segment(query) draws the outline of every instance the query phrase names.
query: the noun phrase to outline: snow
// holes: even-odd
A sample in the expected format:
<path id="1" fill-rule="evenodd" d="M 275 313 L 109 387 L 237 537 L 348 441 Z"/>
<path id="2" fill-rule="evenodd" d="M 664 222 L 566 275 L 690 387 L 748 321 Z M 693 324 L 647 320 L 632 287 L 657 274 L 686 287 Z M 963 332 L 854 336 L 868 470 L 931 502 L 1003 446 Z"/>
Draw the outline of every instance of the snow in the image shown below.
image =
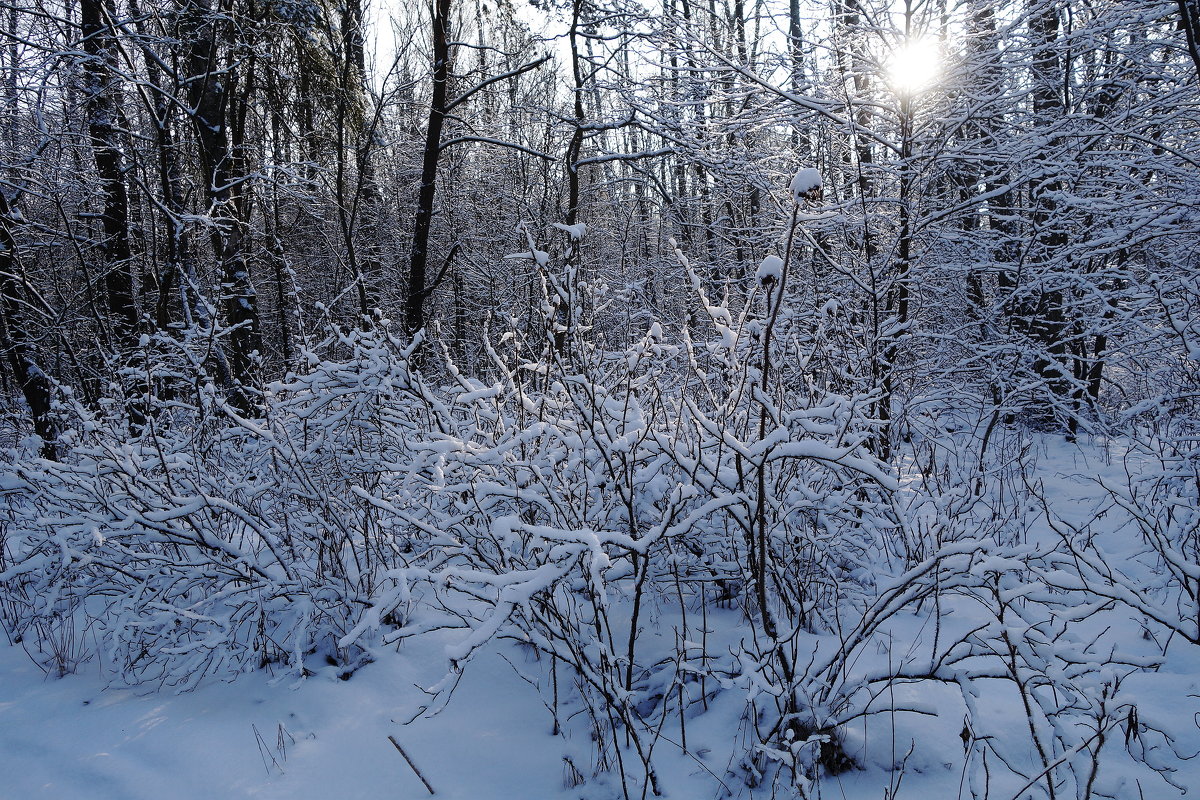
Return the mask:
<path id="1" fill-rule="evenodd" d="M 816 168 L 802 168 L 793 177 L 790 184 L 790 189 L 795 200 L 798 204 L 804 200 L 804 196 L 823 186 L 822 174 Z"/>
<path id="2" fill-rule="evenodd" d="M 62 679 L 45 678 L 18 646 L 0 646 L 0 766 L 6 798 L 144 799 L 426 797 L 425 787 L 388 738 L 394 737 L 441 798 L 616 798 L 621 792 L 610 776 L 592 777 L 589 727 L 563 689 L 563 733 L 553 736 L 547 697 L 549 660 L 513 640 L 492 637 L 511 613 L 527 613 L 531 596 L 550 587 L 573 552 L 595 551 L 594 581 L 633 580 L 604 555 L 605 542 L 637 543 L 602 531 L 559 531 L 508 517 L 496 519 L 492 534 L 511 549 L 529 535 L 556 542 L 557 554 L 535 571 L 492 575 L 455 570 L 454 581 L 489 581 L 502 596 L 487 624 L 474 630 L 435 630 L 374 650 L 374 661 L 342 681 L 337 667 L 319 667 L 302 681 L 253 671 L 232 683 L 206 682 L 188 693 L 107 688 L 94 661 Z M 979 636 L 1008 635 L 1020 644 L 1028 668 L 1059 681 L 1119 680 L 1121 704 L 1098 785 L 1118 798 L 1177 796 L 1177 791 L 1142 764 L 1175 770 L 1165 775 L 1178 787 L 1200 786 L 1200 764 L 1172 756 L 1200 751 L 1200 729 L 1192 721 L 1200 706 L 1200 675 L 1195 667 L 1195 647 L 1177 639 L 1164 649 L 1142 633 L 1144 620 L 1112 606 L 1079 607 L 1061 619 L 1030 617 L 1052 593 L 1028 577 L 1029 559 L 1055 546 L 1055 526 L 1085 526 L 1115 552 L 1136 551 L 1116 511 L 1107 512 L 1108 528 L 1095 528 L 1095 515 L 1127 468 L 1118 443 L 1067 444 L 1061 437 L 1042 437 L 1031 479 L 1044 493 L 1050 515 L 1028 506 L 1023 544 L 1008 546 L 975 533 L 889 579 L 879 575 L 879 594 L 903 593 L 936 564 L 964 588 L 943 598 L 937 633 L 928 609 L 894 612 L 876 636 L 884 644 L 860 649 L 848 676 L 886 676 L 898 669 L 927 672 L 934 649 L 964 637 L 941 657 L 940 680 L 896 684 L 886 695 L 845 697 L 865 714 L 841 731 L 839 743 L 860 767 L 836 777 L 836 795 L 851 800 L 875 800 L 901 783 L 908 795 L 953 798 L 980 778 L 976 770 L 985 745 L 1020 754 L 1026 722 L 1013 682 L 988 679 L 985 649 L 965 656 Z M 697 701 L 686 721 L 687 752 L 680 747 L 679 721 L 670 722 L 654 755 L 659 783 L 669 797 L 713 797 L 729 785 L 737 797 L 751 797 L 729 772 L 746 742 L 746 702 L 770 703 L 777 694 L 772 669 L 747 651 L 741 610 L 712 607 L 705 630 L 690 632 L 688 650 L 733 656 L 727 678 L 710 681 L 703 710 Z M 758 446 L 779 459 L 812 458 L 870 471 L 870 463 L 847 461 L 847 450 L 803 441 Z M 648 664 L 674 647 L 677 634 L 664 607 L 646 622 L 639 649 Z M 840 638 L 799 631 L 796 641 L 819 673 L 857 633 L 849 630 Z M 826 733 L 784 747 L 759 748 L 764 756 L 784 762 L 814 758 Z M 1001 624 L 974 588 L 992 581 L 1014 615 Z M 1027 782 L 1004 770 L 992 770 L 993 796 L 1010 796 Z M 457 686 L 441 713 L 426 718 L 420 711 L 439 705 L 422 687 Z M 1088 741 L 1079 737 L 1063 758 L 1087 770 Z M 1069 572 L 1044 573 L 1062 592 L 1075 590 Z M 629 619 L 629 595 L 616 595 L 612 620 Z M 447 673 L 447 657 L 470 658 L 461 675 Z M 716 512 L 715 500 L 695 510 L 693 522 Z M 674 493 L 679 498 L 697 496 L 695 485 Z M 940 512 L 928 507 L 928 524 L 939 524 Z M 1072 737 L 1075 723 L 1063 721 L 1062 736 Z M 588 782 L 570 787 L 573 770 Z M 1125 725 L 1134 708 L 1136 731 Z"/>
<path id="3" fill-rule="evenodd" d="M 264 388 L 271 414 L 201 429 L 165 429 L 148 442 L 78 406 L 70 458 L 55 463 L 12 452 L 0 478 L 4 500 L 0 612 L 9 646 L 0 645 L 0 766 L 15 797 L 420 797 L 425 790 L 417 771 L 443 796 L 612 800 L 653 780 L 667 797 L 758 797 L 766 781 L 784 798 L 802 791 L 862 800 L 908 792 L 936 797 L 1041 797 L 1041 771 L 1077 795 L 1091 772 L 1094 730 L 1109 732 L 1096 781 L 1118 800 L 1200 783 L 1200 726 L 1196 584 L 1194 441 L 1145 436 L 1068 442 L 950 402 L 914 399 L 888 463 L 863 444 L 875 426 L 860 397 L 802 392 L 804 362 L 763 391 L 754 305 L 722 296 L 678 253 L 698 302 L 681 344 L 669 325 L 639 320 L 626 347 L 596 357 L 603 370 L 556 371 L 546 362 L 513 354 L 516 332 L 484 380 L 450 369 L 433 388 L 410 366 L 415 344 L 397 344 L 385 330 L 337 330 L 339 353 Z M 768 552 L 775 584 L 756 583 L 751 552 Z M 205 413 L 222 414 L 220 392 L 204 392 Z M 782 281 L 783 261 L 770 256 L 761 271 Z M 856 769 L 831 776 L 840 760 Z"/>
<path id="4" fill-rule="evenodd" d="M 756 273 L 756 279 L 761 284 L 765 284 L 769 282 L 777 282 L 781 280 L 784 267 L 784 263 L 783 259 L 775 255 L 768 255 L 762 261 Z"/>
<path id="5" fill-rule="evenodd" d="M 511 254 L 504 256 L 504 260 L 529 260 L 535 262 L 538 267 L 545 268 L 549 263 L 550 257 L 548 252 L 534 248 L 529 251 Z"/>
<path id="6" fill-rule="evenodd" d="M 346 682 L 322 673 L 293 688 L 272 682 L 266 674 L 250 674 L 231 684 L 212 684 L 184 694 L 106 689 L 94 675 L 85 674 L 47 681 L 18 647 L 0 647 L 0 797 L 29 799 L 130 800 L 240 798 L 306 800 L 428 796 L 421 783 L 386 737 L 394 735 L 441 798 L 561 798 L 561 756 L 550 733 L 550 718 L 534 693 L 503 660 L 490 653 L 481 659 L 478 669 L 463 677 L 450 710 L 438 716 L 404 724 L 428 699 L 417 687 L 435 681 L 443 664 L 432 641 L 406 644 L 400 653 L 387 653 Z"/>
<path id="7" fill-rule="evenodd" d="M 569 225 L 558 223 L 553 223 L 552 227 L 567 234 L 572 242 L 578 242 L 582 240 L 586 234 L 587 228 L 585 223 L 577 223 Z"/>

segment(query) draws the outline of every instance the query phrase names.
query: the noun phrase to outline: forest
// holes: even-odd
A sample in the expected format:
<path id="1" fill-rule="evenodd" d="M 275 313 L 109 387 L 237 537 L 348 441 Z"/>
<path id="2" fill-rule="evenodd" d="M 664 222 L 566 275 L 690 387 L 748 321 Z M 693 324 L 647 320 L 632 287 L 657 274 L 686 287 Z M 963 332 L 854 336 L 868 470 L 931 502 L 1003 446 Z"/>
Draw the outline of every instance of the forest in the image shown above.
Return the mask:
<path id="1" fill-rule="evenodd" d="M 366 692 L 389 669 L 423 669 L 421 682 L 387 689 L 414 713 L 373 737 L 417 796 L 541 797 L 512 785 L 468 792 L 470 747 L 450 767 L 404 750 L 405 722 L 466 732 L 492 700 L 522 708 L 518 747 L 549 753 L 555 797 L 1147 800 L 1200 789 L 1200 5 L 1192 0 L 446 0 L 369 6 L 365 0 L 0 0 L 0 683 L 35 687 L 49 710 L 75 681 L 98 680 L 105 697 L 201 697 L 268 678 L 271 692 Z M 280 721 L 274 745 L 253 729 L 269 782 L 309 755 Z M 0 763 L 13 773 L 35 721 L 0 737 Z M 386 790 L 308 784 L 313 796 L 405 796 Z M 170 797 L 131 783 L 111 797 Z M 474 669 L 494 687 L 470 689 Z"/>

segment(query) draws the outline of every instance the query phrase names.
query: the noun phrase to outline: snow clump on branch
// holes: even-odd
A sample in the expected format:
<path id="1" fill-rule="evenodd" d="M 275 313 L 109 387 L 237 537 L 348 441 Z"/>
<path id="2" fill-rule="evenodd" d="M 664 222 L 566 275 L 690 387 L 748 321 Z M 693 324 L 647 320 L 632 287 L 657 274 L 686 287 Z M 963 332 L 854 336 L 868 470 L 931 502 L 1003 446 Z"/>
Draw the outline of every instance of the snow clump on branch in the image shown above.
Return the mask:
<path id="1" fill-rule="evenodd" d="M 756 273 L 756 278 L 760 284 L 767 285 L 773 282 L 781 280 L 784 264 L 783 259 L 775 255 L 768 255 L 762 261 Z"/>
<path id="2" fill-rule="evenodd" d="M 823 183 L 821 174 L 816 168 L 803 168 L 797 172 L 791 181 L 790 187 L 794 201 L 799 205 L 804 201 L 815 201 L 821 199 Z"/>

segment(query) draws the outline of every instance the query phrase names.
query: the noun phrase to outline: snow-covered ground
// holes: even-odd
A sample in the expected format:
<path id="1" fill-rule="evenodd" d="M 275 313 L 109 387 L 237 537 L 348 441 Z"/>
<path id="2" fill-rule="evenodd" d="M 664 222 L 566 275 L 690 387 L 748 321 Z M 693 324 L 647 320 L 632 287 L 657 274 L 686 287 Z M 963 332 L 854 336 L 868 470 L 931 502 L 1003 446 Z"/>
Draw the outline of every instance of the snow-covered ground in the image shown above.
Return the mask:
<path id="1" fill-rule="evenodd" d="M 485 657 L 464 678 L 447 712 L 404 726 L 426 696 L 417 688 L 439 679 L 445 663 L 435 642 L 413 643 L 365 668 L 348 681 L 337 680 L 334 670 L 300 682 L 272 683 L 267 673 L 251 674 L 233 683 L 211 683 L 191 693 L 143 693 L 105 688 L 92 669 L 59 680 L 47 679 L 17 647 L 0 647 L 0 794 L 7 798 L 86 798 L 90 800 L 135 800 L 139 798 L 417 798 L 428 793 L 388 738 L 394 736 L 441 798 L 548 798 L 560 796 L 562 761 L 550 731 L 550 719 L 535 693 L 499 658 Z"/>
<path id="2" fill-rule="evenodd" d="M 588 727 L 564 698 L 565 732 L 553 734 L 546 664 L 528 649 L 497 639 L 475 654 L 447 708 L 431 718 L 420 713 L 430 696 L 423 691 L 446 675 L 446 649 L 466 636 L 462 631 L 438 631 L 374 653 L 376 660 L 343 682 L 332 667 L 300 682 L 263 672 L 246 674 L 234 683 L 206 682 L 192 693 L 106 688 L 95 660 L 63 679 L 46 678 L 18 646 L 0 646 L 0 798 L 85 798 L 92 800 L 155 798 L 418 798 L 429 795 L 421 778 L 392 744 L 393 736 L 439 798 L 600 798 L 621 796 L 620 785 L 592 773 Z M 814 786 L 812 795 L 845 800 L 1042 797 L 1021 787 L 1022 780 L 992 764 L 993 783 L 982 786 L 978 760 L 966 776 L 964 753 L 980 759 L 979 738 L 1011 736 L 1014 744 L 1030 740 L 1025 713 L 1011 682 L 999 680 L 976 698 L 975 723 L 986 722 L 987 730 L 964 731 L 964 704 L 958 688 L 927 681 L 894 685 L 887 703 L 923 712 L 867 717 L 844 731 L 844 745 L 859 767 Z M 1094 796 L 1152 800 L 1177 796 L 1200 786 L 1200 648 L 1179 639 L 1155 641 L 1128 610 L 1108 608 L 1071 625 L 1052 643 L 1066 654 L 1093 635 L 1110 651 L 1095 654 L 1100 662 L 1116 654 L 1135 661 L 1157 655 L 1164 660 L 1156 671 L 1119 667 L 1121 714 L 1103 738 L 1113 755 L 1102 759 Z M 663 795 L 676 798 L 796 796 L 784 786 L 749 788 L 729 779 L 733 761 L 749 744 L 743 692 L 719 692 L 703 708 L 695 702 L 684 731 L 670 715 L 653 755 Z M 1077 526 L 1087 523 L 1104 494 L 1094 478 L 1124 476 L 1121 447 L 1094 441 L 1082 447 L 1047 438 L 1040 445 L 1035 476 L 1055 518 Z M 932 637 L 930 610 L 896 615 L 886 634 L 905 647 L 880 647 L 854 670 L 893 669 L 919 662 Z M 945 635 L 988 621 L 977 602 L 968 598 L 940 609 Z M 713 651 L 735 647 L 739 611 L 712 610 Z M 1028 537 L 1047 540 L 1054 535 L 1031 504 Z M 1113 536 L 1112 551 L 1131 533 L 1092 528 L 1098 537 Z M 1021 768 L 1036 785 L 1036 760 L 1032 751 Z M 653 650 L 655 614 L 649 614 L 646 648 Z M 1164 767 L 1175 788 L 1145 767 Z M 1030 635 L 1009 622 L 1013 634 Z M 1117 528 L 1119 514 L 1105 516 Z"/>

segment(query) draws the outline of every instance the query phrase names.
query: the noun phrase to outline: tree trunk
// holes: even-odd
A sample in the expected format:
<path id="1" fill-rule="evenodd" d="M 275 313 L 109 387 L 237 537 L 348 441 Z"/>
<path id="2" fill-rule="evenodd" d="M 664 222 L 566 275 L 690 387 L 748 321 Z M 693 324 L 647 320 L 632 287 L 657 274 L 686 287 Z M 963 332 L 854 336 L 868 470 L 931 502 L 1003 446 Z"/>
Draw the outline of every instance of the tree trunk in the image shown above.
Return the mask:
<path id="1" fill-rule="evenodd" d="M 436 186 L 440 155 L 442 129 L 445 121 L 450 65 L 450 24 L 451 0 L 432 0 L 433 83 L 421 178 L 409 264 L 408 287 L 406 306 L 406 325 L 409 335 L 415 335 L 425 326 L 424 303 L 433 287 L 426 287 L 429 243 L 436 195 Z"/>
<path id="2" fill-rule="evenodd" d="M 1050 277 L 1049 286 L 1038 286 L 1035 298 L 1022 310 L 1023 324 L 1028 335 L 1042 347 L 1044 353 L 1035 358 L 1034 369 L 1045 382 L 1053 399 L 1064 400 L 1072 394 L 1072 382 L 1068 373 L 1066 332 L 1068 327 L 1065 290 L 1051 276 L 1062 268 L 1059 263 L 1067 237 L 1059 229 L 1057 196 L 1063 187 L 1059 180 L 1043 181 L 1039 175 L 1031 192 L 1034 230 L 1038 233 L 1034 248 L 1033 264 L 1042 268 L 1042 281 Z M 1058 7 L 1055 0 L 1046 0 L 1045 5 L 1035 11 L 1028 22 L 1035 50 L 1032 63 L 1033 83 L 1032 108 L 1035 119 L 1050 125 L 1065 114 L 1065 103 L 1058 90 L 1063 84 L 1063 66 L 1056 49 L 1059 27 Z M 1051 150 L 1054 141 L 1046 141 L 1045 150 Z M 1043 415 L 1049 418 L 1054 412 L 1048 407 Z"/>
<path id="3" fill-rule="evenodd" d="M 1187 48 L 1198 74 L 1200 74 L 1200 2 L 1196 0 L 1176 0 L 1180 15 L 1180 26 L 1184 31 Z"/>
<path id="4" fill-rule="evenodd" d="M 29 409 L 35 432 L 42 441 L 41 452 L 44 458 L 56 460 L 58 456 L 57 446 L 58 430 L 52 415 L 53 386 L 49 378 L 37 363 L 34 346 L 30 338 L 32 327 L 26 316 L 28 304 L 20 276 L 21 272 L 14 232 L 19 223 L 19 217 L 13 214 L 4 192 L 0 188 L 0 309 L 3 313 L 0 328 L 0 345 L 4 349 L 13 375 L 22 392 Z"/>
<path id="5" fill-rule="evenodd" d="M 580 193 L 580 182 L 577 165 L 583 142 L 583 129 L 585 118 L 583 103 L 584 80 L 578 44 L 578 37 L 582 11 L 583 0 L 573 0 L 571 22 L 568 32 L 568 40 L 571 58 L 573 101 L 573 127 L 565 156 L 565 168 L 568 185 L 568 196 L 565 223 L 570 226 L 577 222 Z"/>
<path id="6" fill-rule="evenodd" d="M 220 67 L 221 35 L 227 19 L 212 7 L 211 0 L 194 0 L 186 7 L 184 22 L 187 49 L 188 101 L 196 133 L 201 166 L 213 221 L 213 245 L 219 261 L 222 279 L 222 304 L 226 325 L 231 328 L 228 348 L 231 377 L 230 402 L 242 413 L 252 413 L 257 409 L 249 391 L 257 384 L 257 361 L 261 346 L 257 299 L 250 277 L 245 238 L 245 223 L 238 203 L 248 177 L 240 169 L 240 160 L 230 143 L 229 130 L 234 97 L 230 87 L 234 79 L 233 71 Z"/>
<path id="7" fill-rule="evenodd" d="M 380 261 L 377 243 L 380 194 L 371 156 L 373 125 L 367 118 L 369 87 L 366 66 L 363 27 L 365 23 L 361 0 L 348 0 L 343 7 L 341 20 L 343 47 L 337 130 L 338 141 L 337 184 L 339 217 L 348 262 L 357 285 L 360 314 L 365 322 L 379 303 Z M 347 154 L 354 158 L 353 189 L 348 189 Z"/>
<path id="8" fill-rule="evenodd" d="M 115 43 L 112 22 L 115 10 L 111 0 L 80 0 L 80 8 L 85 80 L 84 99 L 93 154 L 103 198 L 103 208 L 100 216 L 103 234 L 101 249 L 105 263 L 104 283 L 106 291 L 108 316 L 114 330 L 114 350 L 127 352 L 135 346 L 139 316 L 134 299 L 134 286 L 129 229 L 128 197 L 120 139 L 121 93 L 117 84 Z"/>

